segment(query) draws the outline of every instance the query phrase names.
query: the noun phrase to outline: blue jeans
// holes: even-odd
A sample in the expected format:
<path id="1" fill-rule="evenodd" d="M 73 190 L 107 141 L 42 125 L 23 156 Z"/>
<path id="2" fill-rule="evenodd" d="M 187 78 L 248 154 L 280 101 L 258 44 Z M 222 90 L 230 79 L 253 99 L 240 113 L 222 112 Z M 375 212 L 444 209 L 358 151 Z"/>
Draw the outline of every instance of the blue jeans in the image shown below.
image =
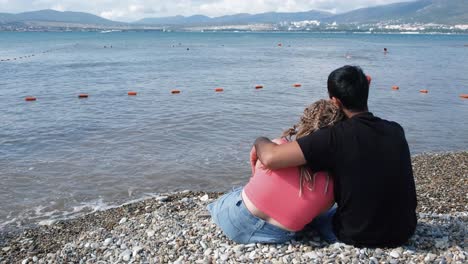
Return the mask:
<path id="1" fill-rule="evenodd" d="M 318 232 L 322 239 L 323 239 L 329 243 L 334 243 L 338 241 L 338 240 L 333 230 L 333 216 L 335 215 L 337 207 L 336 204 L 333 207 L 326 212 L 318 216 L 311 222 L 310 227 Z"/>
<path id="2" fill-rule="evenodd" d="M 220 227 L 228 238 L 240 244 L 257 243 L 284 243 L 294 238 L 295 232 L 284 230 L 265 221 L 251 214 L 249 210 L 246 207 L 241 196 L 243 187 L 242 187 L 231 190 L 232 191 L 224 195 L 214 202 L 208 205 L 207 208 L 210 212 L 214 223 Z"/>

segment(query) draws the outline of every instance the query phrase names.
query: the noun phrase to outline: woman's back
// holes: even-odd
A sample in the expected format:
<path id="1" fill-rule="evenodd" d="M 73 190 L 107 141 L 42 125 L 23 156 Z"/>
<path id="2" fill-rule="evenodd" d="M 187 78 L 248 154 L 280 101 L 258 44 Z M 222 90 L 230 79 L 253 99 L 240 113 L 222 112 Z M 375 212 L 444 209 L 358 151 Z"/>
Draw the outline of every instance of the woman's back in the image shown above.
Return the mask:
<path id="1" fill-rule="evenodd" d="M 245 187 L 244 191 L 247 197 L 253 204 L 258 209 L 285 227 L 290 230 L 298 231 L 302 229 L 318 215 L 323 212 L 329 209 L 333 203 L 333 179 L 325 172 L 319 172 L 314 175 L 311 182 L 305 182 L 300 196 L 300 168 L 297 167 L 281 169 L 272 171 L 266 169 L 257 161 L 254 172 L 249 182 Z M 288 140 L 282 139 L 281 144 L 286 143 Z"/>

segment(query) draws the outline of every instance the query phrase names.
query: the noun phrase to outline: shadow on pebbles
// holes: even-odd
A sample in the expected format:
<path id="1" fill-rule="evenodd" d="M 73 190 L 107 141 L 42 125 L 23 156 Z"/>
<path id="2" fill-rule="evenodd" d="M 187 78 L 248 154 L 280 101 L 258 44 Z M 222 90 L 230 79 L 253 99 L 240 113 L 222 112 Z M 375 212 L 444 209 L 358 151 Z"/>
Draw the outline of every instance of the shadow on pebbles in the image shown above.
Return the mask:
<path id="1" fill-rule="evenodd" d="M 438 263 L 467 263 L 467 252 L 465 246 L 467 223 L 467 203 L 468 153 L 425 154 L 413 157 L 413 163 L 418 195 L 418 206 L 419 224 L 415 235 L 406 245 L 393 249 L 384 249 L 357 248 L 340 243 L 330 244 L 323 241 L 312 231 L 305 231 L 299 234 L 295 240 L 282 245 L 266 245 L 258 244 L 238 245 L 230 242 L 211 221 L 205 208 L 208 203 L 221 194 L 186 191 L 175 193 L 162 194 L 155 198 L 87 215 L 79 218 L 57 222 L 48 226 L 40 226 L 15 234 L 0 234 L 0 263 L 240 263 Z"/>

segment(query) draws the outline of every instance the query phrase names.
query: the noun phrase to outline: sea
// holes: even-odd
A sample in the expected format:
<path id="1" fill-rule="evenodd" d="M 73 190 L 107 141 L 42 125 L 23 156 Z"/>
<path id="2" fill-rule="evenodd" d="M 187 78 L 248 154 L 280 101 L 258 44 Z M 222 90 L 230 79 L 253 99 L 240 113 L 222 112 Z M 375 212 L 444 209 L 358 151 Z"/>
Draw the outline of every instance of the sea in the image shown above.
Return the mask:
<path id="1" fill-rule="evenodd" d="M 275 138 L 298 121 L 305 107 L 318 99 L 327 98 L 326 80 L 331 71 L 344 65 L 359 65 L 372 79 L 369 102 L 370 111 L 382 118 L 398 122 L 404 127 L 412 154 L 468 150 L 468 99 L 461 99 L 460 94 L 468 94 L 468 35 L 406 34 L 296 33 L 199 32 L 0 32 L 0 230 L 48 223 L 150 197 L 159 193 L 185 190 L 224 191 L 246 183 L 250 177 L 249 152 L 255 139 L 260 136 Z M 34 96 L 37 101 L 24 101 L 27 96 Z M 137 91 L 137 96 L 128 96 L 129 91 Z M 78 94 L 87 94 L 88 98 L 79 99 Z M 215 88 L 223 88 L 223 92 L 215 92 Z M 254 89 L 261 84 L 264 89 Z"/>

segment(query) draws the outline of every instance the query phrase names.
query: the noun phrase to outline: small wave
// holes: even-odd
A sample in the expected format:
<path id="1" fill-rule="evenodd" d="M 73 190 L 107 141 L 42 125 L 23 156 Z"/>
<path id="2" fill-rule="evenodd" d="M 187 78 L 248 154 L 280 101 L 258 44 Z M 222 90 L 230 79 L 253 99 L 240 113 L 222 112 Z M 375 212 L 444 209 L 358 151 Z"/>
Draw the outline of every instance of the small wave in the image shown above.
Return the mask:
<path id="1" fill-rule="evenodd" d="M 74 219 L 85 215 L 116 208 L 131 204 L 140 202 L 149 199 L 160 196 L 162 194 L 154 193 L 144 193 L 142 197 L 126 201 L 125 202 L 113 205 L 105 202 L 102 198 L 88 202 L 84 202 L 72 207 L 66 211 L 54 209 L 49 211 L 47 206 L 40 205 L 35 207 L 30 210 L 22 212 L 18 216 L 4 222 L 0 223 L 0 231 L 19 229 L 34 225 L 45 226 L 51 225 L 59 221 Z"/>
<path id="2" fill-rule="evenodd" d="M 50 225 L 58 221 L 76 218 L 87 214 L 105 210 L 116 207 L 108 204 L 101 199 L 98 199 L 93 201 L 80 203 L 79 205 L 73 206 L 67 210 L 51 209 L 50 207 L 42 205 L 34 207 L 29 210 L 21 212 L 15 217 L 11 219 L 4 222 L 0 223 L 0 230 L 19 228 L 37 225 Z"/>
<path id="3" fill-rule="evenodd" d="M 123 66 L 127 64 L 120 62 L 91 62 L 87 63 L 73 63 L 61 65 L 64 67 L 71 68 L 71 69 L 88 68 L 102 67 L 113 66 L 113 67 L 118 66 Z"/>
<path id="4" fill-rule="evenodd" d="M 0 223 L 0 230 L 4 230 L 5 229 L 9 226 L 11 226 L 18 222 L 18 220 L 15 216 L 15 218 L 13 218 L 10 220 L 6 221 L 2 223 Z"/>

